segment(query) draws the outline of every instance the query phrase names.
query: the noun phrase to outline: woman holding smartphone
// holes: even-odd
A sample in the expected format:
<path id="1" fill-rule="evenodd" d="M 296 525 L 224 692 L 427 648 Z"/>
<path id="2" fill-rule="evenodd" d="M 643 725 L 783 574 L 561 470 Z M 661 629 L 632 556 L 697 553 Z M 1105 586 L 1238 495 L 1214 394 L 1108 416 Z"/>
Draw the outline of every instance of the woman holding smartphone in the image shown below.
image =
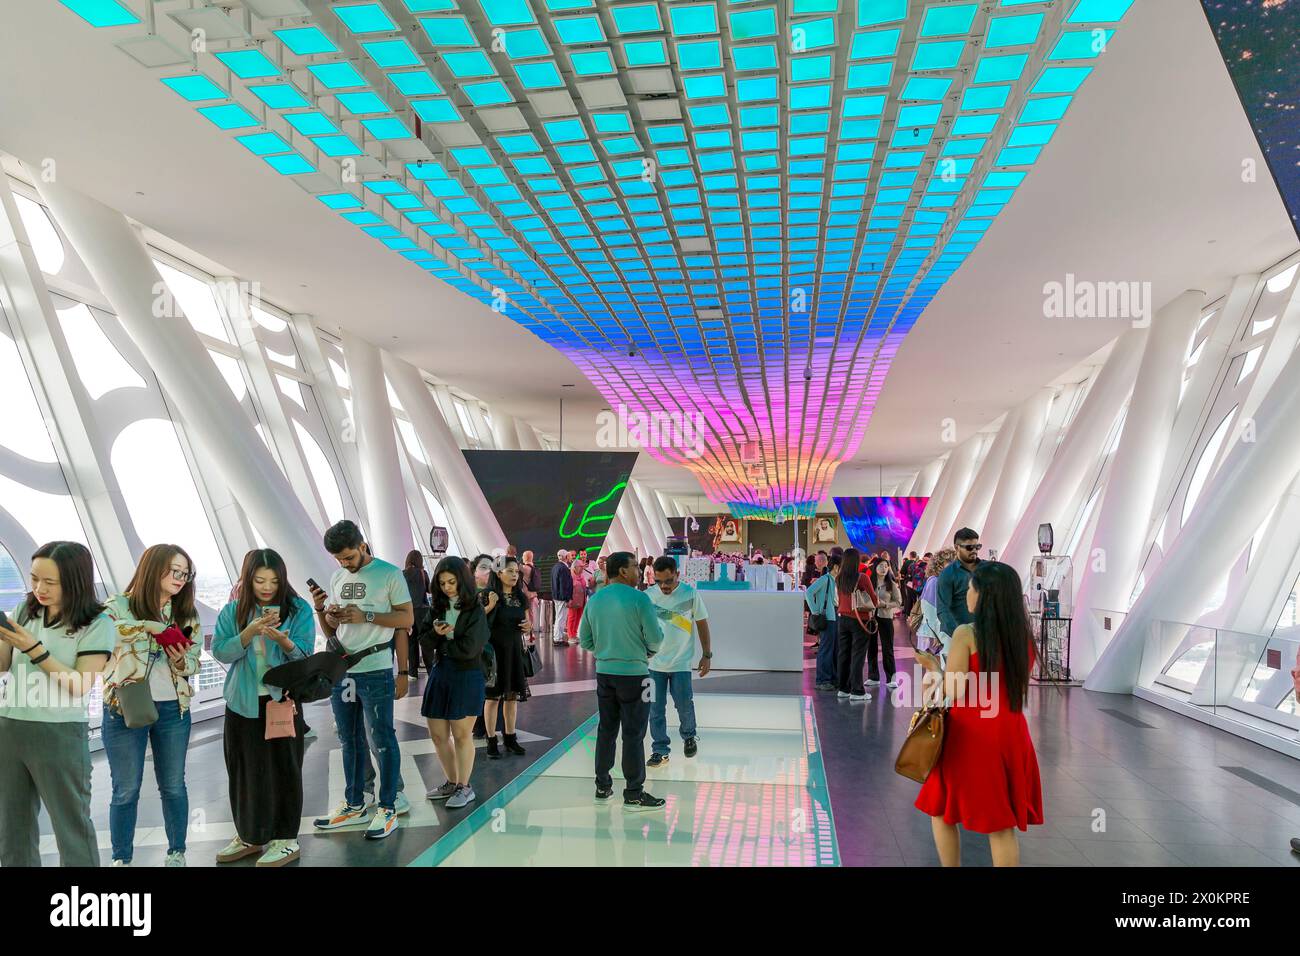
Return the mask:
<path id="1" fill-rule="evenodd" d="M 312 606 L 291 588 L 283 559 L 273 550 L 259 549 L 244 564 L 237 601 L 226 604 L 218 616 L 212 644 L 212 657 L 228 667 L 223 693 L 225 700 L 224 749 L 235 838 L 215 856 L 218 863 L 232 862 L 256 854 L 258 867 L 279 867 L 300 858 L 298 838 L 303 804 L 302 767 L 306 727 L 295 703 L 284 697 L 282 689 L 262 683 L 268 669 L 312 654 L 316 638 Z M 268 739 L 268 728 L 274 733 L 289 733 Z"/>
<path id="2" fill-rule="evenodd" d="M 509 754 L 524 755 L 526 751 L 518 743 L 516 735 L 517 706 L 520 701 L 528 699 L 529 693 L 525 671 L 525 641 L 531 641 L 530 607 L 527 594 L 523 588 L 520 565 L 515 557 L 506 557 L 503 568 L 493 576 L 488 588 L 496 598 L 494 609 L 488 615 L 490 638 L 497 662 L 497 679 L 493 685 L 486 688 L 483 714 L 485 726 L 490 729 L 487 738 L 487 757 L 497 759 L 501 756 L 495 731 L 499 709 L 504 723 L 504 748 Z"/>
<path id="3" fill-rule="evenodd" d="M 489 639 L 488 615 L 497 607 L 498 595 L 490 590 L 481 604 L 474 578 L 467 563 L 458 557 L 444 557 L 437 566 L 431 583 L 434 624 L 433 646 L 435 662 L 427 680 L 421 710 L 428 723 L 430 735 L 447 781 L 427 794 L 431 800 L 446 800 L 449 809 L 462 808 L 477 797 L 469 781 L 476 753 L 472 731 L 475 720 L 482 713 L 485 699 L 485 678 L 481 663 L 483 650 Z"/>
<path id="4" fill-rule="evenodd" d="M 202 648 L 200 626 L 195 606 L 194 569 L 188 554 L 176 544 L 157 544 L 146 549 L 125 592 L 110 599 L 105 609 L 116 628 L 116 647 L 105 674 L 102 738 L 110 767 L 113 793 L 109 808 L 113 866 L 129 866 L 133 858 L 133 845 L 146 746 L 152 750 L 155 774 L 161 797 L 168 847 L 165 866 L 184 867 L 189 809 L 185 770 L 191 723 L 189 709 L 193 691 L 188 678 L 199 671 Z M 146 681 L 159 717 L 148 727 L 128 728 L 117 699 L 118 688 L 141 681 Z M 158 637 L 180 638 L 175 642 Z M 179 635 L 189 628 L 187 638 Z"/>
<path id="5" fill-rule="evenodd" d="M 113 627 L 95 598 L 92 556 L 83 544 L 58 540 L 41 546 L 32 556 L 29 593 L 8 619 L 0 612 L 0 673 L 8 672 L 10 679 L 0 691 L 0 867 L 40 867 L 38 810 L 43 804 L 49 816 L 62 866 L 97 867 L 100 863 L 96 831 L 90 817 L 91 767 L 87 697 L 107 663 L 115 642 Z"/>

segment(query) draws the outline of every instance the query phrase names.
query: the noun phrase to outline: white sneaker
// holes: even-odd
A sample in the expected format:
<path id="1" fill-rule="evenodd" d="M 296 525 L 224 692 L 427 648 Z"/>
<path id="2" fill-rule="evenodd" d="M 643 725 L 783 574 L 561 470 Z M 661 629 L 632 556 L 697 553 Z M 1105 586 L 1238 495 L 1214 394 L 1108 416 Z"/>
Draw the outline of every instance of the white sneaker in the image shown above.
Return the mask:
<path id="1" fill-rule="evenodd" d="M 896 676 L 887 682 L 886 686 L 891 689 L 895 689 L 899 687 L 901 682 L 899 680 Z"/>
<path id="2" fill-rule="evenodd" d="M 112 867 L 131 867 L 131 862 L 118 859 L 112 860 Z"/>
<path id="3" fill-rule="evenodd" d="M 265 848 L 261 846 L 246 843 L 236 836 L 216 855 L 216 862 L 222 864 L 234 862 L 254 854 L 261 854 Z"/>
<path id="4" fill-rule="evenodd" d="M 857 702 L 868 701 L 872 699 L 872 694 L 864 692 L 863 694 L 854 694 L 849 696 L 850 702 Z"/>
<path id="5" fill-rule="evenodd" d="M 266 851 L 256 862 L 256 867 L 279 867 L 298 859 L 300 855 L 300 844 L 294 840 L 274 840 L 267 847 Z"/>
<path id="6" fill-rule="evenodd" d="M 865 686 L 878 686 L 880 682 L 875 679 L 868 679 L 864 681 Z"/>
<path id="7" fill-rule="evenodd" d="M 178 867 L 182 868 L 186 867 L 186 863 L 185 852 L 169 852 L 166 857 L 163 867 Z"/>
<path id="8" fill-rule="evenodd" d="M 371 808 L 366 806 L 356 807 L 349 806 L 345 800 L 326 816 L 313 820 L 313 826 L 318 829 L 329 830 L 351 825 L 362 822 L 371 812 Z"/>
<path id="9" fill-rule="evenodd" d="M 410 802 L 404 793 L 400 791 L 396 794 L 395 803 L 395 812 L 397 816 L 408 814 L 411 808 Z"/>
<path id="10" fill-rule="evenodd" d="M 365 833 L 365 838 L 371 840 L 383 839 L 391 835 L 397 828 L 397 813 L 393 810 L 378 808 Z"/>
<path id="11" fill-rule="evenodd" d="M 851 696 L 849 693 L 842 691 L 837 691 L 837 699 L 847 699 Z"/>

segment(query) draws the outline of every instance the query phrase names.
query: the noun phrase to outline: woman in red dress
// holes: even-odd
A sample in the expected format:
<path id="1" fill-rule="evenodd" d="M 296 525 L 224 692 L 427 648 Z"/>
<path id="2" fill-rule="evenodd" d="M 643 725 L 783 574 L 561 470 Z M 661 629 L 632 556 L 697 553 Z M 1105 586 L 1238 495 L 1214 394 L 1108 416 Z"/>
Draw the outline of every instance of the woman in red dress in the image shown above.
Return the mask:
<path id="1" fill-rule="evenodd" d="M 1041 785 L 1036 755 L 1023 711 L 1033 657 L 1032 636 L 1017 571 L 1001 562 L 983 562 L 975 568 L 967 594 L 968 607 L 974 616 L 974 623 L 958 627 L 951 640 L 943 686 L 950 701 L 942 756 L 923 785 L 915 806 L 930 816 L 938 854 L 944 866 L 960 866 L 959 826 L 969 831 L 988 834 L 994 866 L 1018 866 L 1019 852 L 1016 830 L 1043 823 Z M 928 669 L 938 672 L 938 660 L 929 655 L 918 655 Z"/>

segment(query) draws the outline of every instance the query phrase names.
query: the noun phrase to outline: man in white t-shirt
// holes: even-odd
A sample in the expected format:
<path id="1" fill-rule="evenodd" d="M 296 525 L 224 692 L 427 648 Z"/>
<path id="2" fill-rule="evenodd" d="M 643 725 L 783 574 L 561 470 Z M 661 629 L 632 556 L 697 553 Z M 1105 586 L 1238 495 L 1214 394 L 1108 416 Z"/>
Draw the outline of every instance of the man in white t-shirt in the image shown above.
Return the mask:
<path id="1" fill-rule="evenodd" d="M 340 564 L 332 576 L 328 594 L 317 586 L 310 589 L 322 628 L 349 656 L 362 655 L 333 690 L 331 701 L 343 758 L 345 794 L 342 804 L 327 816 L 314 821 L 315 828 L 327 830 L 359 823 L 370 812 L 362 797 L 372 741 L 380 777 L 377 807 L 366 833 L 367 839 L 382 839 L 396 830 L 397 797 L 400 786 L 400 755 L 393 720 L 393 700 L 407 695 L 409 674 L 404 669 L 394 680 L 392 647 L 396 640 L 396 660 L 407 662 L 407 636 L 414 620 L 410 591 L 401 569 L 373 556 L 358 527 L 346 519 L 326 530 L 324 545 Z"/>
<path id="2" fill-rule="evenodd" d="M 707 610 L 695 587 L 680 582 L 676 559 L 662 555 L 653 562 L 654 585 L 646 591 L 655 606 L 664 638 L 663 644 L 648 664 L 654 689 L 649 722 L 652 739 L 652 753 L 647 763 L 648 768 L 661 767 L 669 762 L 670 742 L 666 719 L 666 698 L 671 695 L 678 715 L 685 756 L 690 759 L 696 755 L 698 747 L 691 672 L 697 637 L 702 650 L 698 671 L 701 678 L 710 672 L 712 655 Z"/>

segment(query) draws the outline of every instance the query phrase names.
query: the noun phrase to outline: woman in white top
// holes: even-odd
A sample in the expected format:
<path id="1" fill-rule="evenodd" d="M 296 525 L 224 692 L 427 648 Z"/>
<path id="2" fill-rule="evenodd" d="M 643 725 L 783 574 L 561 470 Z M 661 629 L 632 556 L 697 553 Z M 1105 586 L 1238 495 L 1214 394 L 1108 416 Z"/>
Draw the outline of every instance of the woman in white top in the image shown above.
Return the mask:
<path id="1" fill-rule="evenodd" d="M 57 541 L 42 546 L 32 557 L 29 594 L 0 629 L 0 673 L 8 672 L 9 680 L 0 685 L 0 868 L 40 866 L 38 811 L 43 804 L 49 816 L 62 866 L 97 867 L 100 861 L 96 830 L 90 818 L 91 770 L 87 697 L 114 648 L 114 631 L 95 596 L 92 556 L 85 546 L 75 542 Z"/>
<path id="2" fill-rule="evenodd" d="M 165 866 L 184 867 L 189 809 L 185 769 L 191 722 L 189 708 L 193 690 L 188 679 L 199 671 L 203 640 L 195 607 L 194 566 L 187 553 L 177 545 L 158 544 L 145 551 L 125 592 L 109 600 L 106 610 L 116 626 L 116 648 L 105 675 L 105 703 L 102 737 L 110 768 L 113 790 L 110 806 L 110 829 L 114 866 L 129 866 L 133 858 L 133 845 L 146 746 L 152 750 L 155 776 L 159 787 L 168 846 Z M 146 681 L 159 717 L 151 725 L 128 728 L 117 697 L 120 687 Z"/>
<path id="3" fill-rule="evenodd" d="M 875 612 L 877 628 L 875 633 L 868 632 L 867 666 L 868 672 L 867 686 L 877 686 L 880 681 L 877 656 L 877 644 L 880 644 L 880 657 L 886 679 L 886 686 L 892 689 L 898 686 L 895 670 L 893 617 L 901 606 L 902 598 L 901 591 L 888 559 L 878 556 L 873 566 L 872 582 L 877 595 L 877 604 Z"/>

